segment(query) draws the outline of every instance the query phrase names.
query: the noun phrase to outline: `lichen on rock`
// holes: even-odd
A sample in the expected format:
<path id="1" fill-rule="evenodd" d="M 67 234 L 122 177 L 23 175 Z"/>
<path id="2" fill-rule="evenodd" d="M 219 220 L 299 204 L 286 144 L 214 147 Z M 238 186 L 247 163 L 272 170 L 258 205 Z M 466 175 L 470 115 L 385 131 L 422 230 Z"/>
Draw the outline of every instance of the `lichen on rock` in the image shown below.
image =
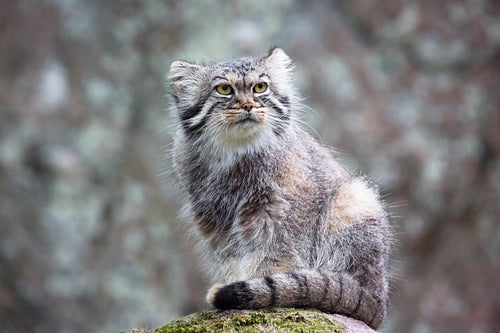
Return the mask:
<path id="1" fill-rule="evenodd" d="M 250 333 L 265 332 L 324 332 L 365 333 L 375 332 L 365 324 L 359 321 L 339 315 L 332 315 L 326 314 L 314 309 L 297 309 L 293 308 L 285 309 L 270 307 L 258 311 L 242 310 L 223 311 L 211 310 L 196 313 L 171 322 L 153 331 L 139 330 L 132 331 L 132 333 L 160 333 L 217 332 L 229 333 L 238 332 Z"/>

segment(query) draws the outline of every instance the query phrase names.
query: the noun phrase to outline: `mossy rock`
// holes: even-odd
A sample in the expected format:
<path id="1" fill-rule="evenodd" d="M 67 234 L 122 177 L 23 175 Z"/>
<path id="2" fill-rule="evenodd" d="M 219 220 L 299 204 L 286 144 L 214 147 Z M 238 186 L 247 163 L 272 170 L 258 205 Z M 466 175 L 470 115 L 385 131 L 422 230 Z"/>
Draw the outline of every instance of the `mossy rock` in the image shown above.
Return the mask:
<path id="1" fill-rule="evenodd" d="M 295 309 L 267 308 L 257 311 L 242 310 L 224 311 L 211 310 L 193 314 L 171 322 L 153 331 L 139 330 L 135 330 L 131 333 L 173 333 L 204 332 L 208 333 L 215 332 L 231 333 L 236 332 L 250 333 L 259 332 L 323 332 L 366 333 L 375 332 L 362 322 L 346 317 L 339 315 L 329 315 L 314 309 Z"/>

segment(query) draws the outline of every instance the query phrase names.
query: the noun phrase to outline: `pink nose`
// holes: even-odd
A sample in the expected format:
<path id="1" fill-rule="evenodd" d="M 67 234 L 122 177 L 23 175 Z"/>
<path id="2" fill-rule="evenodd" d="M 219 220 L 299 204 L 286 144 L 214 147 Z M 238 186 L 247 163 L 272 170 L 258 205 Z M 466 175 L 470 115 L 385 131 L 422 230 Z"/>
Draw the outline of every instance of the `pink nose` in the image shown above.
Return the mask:
<path id="1" fill-rule="evenodd" d="M 247 111 L 251 111 L 253 109 L 254 105 L 252 102 L 246 102 L 242 105 L 243 109 L 245 109 Z"/>

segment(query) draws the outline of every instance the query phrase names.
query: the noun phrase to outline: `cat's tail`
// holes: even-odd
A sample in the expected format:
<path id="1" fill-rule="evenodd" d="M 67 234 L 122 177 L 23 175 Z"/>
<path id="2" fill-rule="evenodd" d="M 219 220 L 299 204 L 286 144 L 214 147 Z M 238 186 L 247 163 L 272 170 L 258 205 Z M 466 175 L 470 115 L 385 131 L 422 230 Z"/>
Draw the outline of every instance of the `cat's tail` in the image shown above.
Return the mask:
<path id="1" fill-rule="evenodd" d="M 310 270 L 300 270 L 286 273 L 276 274 L 265 277 L 236 282 L 226 285 L 216 285 L 209 292 L 207 296 L 208 302 L 220 310 L 233 309 L 256 309 L 269 306 L 284 307 L 312 307 L 328 313 L 335 313 L 344 314 L 353 318 L 361 320 L 371 327 L 376 329 L 381 323 L 386 313 L 386 304 L 382 300 L 386 297 L 376 298 L 373 291 L 369 291 L 366 287 L 361 286 L 359 282 L 347 273 L 325 272 Z"/>

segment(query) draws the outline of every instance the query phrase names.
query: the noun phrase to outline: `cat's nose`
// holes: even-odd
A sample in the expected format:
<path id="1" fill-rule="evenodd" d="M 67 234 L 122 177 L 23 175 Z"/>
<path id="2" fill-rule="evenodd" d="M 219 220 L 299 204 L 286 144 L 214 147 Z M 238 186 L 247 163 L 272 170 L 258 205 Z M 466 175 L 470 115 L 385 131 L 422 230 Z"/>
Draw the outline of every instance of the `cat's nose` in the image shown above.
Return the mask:
<path id="1" fill-rule="evenodd" d="M 245 102 L 242 106 L 242 108 L 246 110 L 247 111 L 251 111 L 254 107 L 255 106 L 254 103 L 250 102 Z"/>

